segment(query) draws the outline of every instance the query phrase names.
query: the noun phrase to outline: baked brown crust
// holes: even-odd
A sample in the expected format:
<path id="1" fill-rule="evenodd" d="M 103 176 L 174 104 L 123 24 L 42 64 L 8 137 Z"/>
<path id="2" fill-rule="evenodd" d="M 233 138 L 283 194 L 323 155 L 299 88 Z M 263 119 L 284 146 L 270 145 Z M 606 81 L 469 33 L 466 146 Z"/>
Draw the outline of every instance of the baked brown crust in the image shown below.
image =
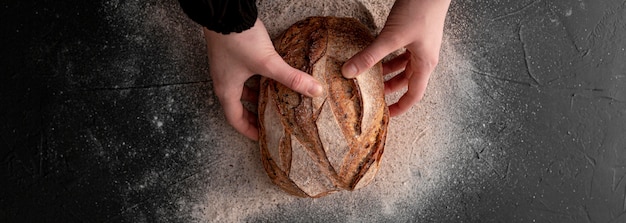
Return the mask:
<path id="1" fill-rule="evenodd" d="M 318 80 L 324 88 L 324 96 L 315 98 L 308 98 L 271 79 L 262 78 L 258 108 L 260 129 L 259 140 L 263 166 L 274 183 L 289 193 L 301 197 L 320 197 L 339 190 L 353 190 L 368 184 L 373 178 L 378 169 L 384 148 L 389 117 L 389 113 L 384 98 L 384 81 L 382 75 L 382 66 L 379 62 L 373 68 L 353 79 L 342 78 L 341 67 L 348 59 L 371 43 L 374 38 L 363 24 L 352 18 L 318 17 L 311 17 L 296 23 L 286 30 L 275 42 L 276 50 L 288 64 L 310 74 Z"/>

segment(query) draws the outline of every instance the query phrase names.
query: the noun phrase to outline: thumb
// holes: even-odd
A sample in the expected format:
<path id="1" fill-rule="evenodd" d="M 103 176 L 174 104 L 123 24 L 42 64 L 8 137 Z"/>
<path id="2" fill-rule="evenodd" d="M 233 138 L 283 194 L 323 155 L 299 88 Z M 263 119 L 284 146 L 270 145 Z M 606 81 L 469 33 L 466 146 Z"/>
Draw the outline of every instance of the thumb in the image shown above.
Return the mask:
<path id="1" fill-rule="evenodd" d="M 372 67 L 381 60 L 387 55 L 402 47 L 399 41 L 390 38 L 386 38 L 382 32 L 371 44 L 348 60 L 344 64 L 342 68 L 342 73 L 344 77 L 349 78 L 353 78 Z"/>
<path id="2" fill-rule="evenodd" d="M 291 89 L 297 92 L 305 95 L 309 97 L 317 97 L 323 95 L 323 88 L 319 82 L 314 78 L 310 75 L 292 67 L 279 57 L 278 57 L 272 61 L 267 68 L 267 73 L 264 75 L 277 81 Z"/>

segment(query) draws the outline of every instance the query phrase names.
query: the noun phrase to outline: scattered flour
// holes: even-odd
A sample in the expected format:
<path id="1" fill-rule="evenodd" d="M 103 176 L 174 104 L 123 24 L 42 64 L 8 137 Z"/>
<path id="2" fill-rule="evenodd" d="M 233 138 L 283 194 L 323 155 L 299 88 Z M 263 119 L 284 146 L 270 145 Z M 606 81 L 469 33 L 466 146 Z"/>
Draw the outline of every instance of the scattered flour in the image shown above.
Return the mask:
<path id="1" fill-rule="evenodd" d="M 205 201 L 196 204 L 194 218 L 203 221 L 246 221 L 250 219 L 263 219 L 272 220 L 286 218 L 291 220 L 298 219 L 297 213 L 304 209 L 308 212 L 315 212 L 321 209 L 325 210 L 321 216 L 312 216 L 317 219 L 322 219 L 328 216 L 332 219 L 342 219 L 336 214 L 341 213 L 347 222 L 360 222 L 377 218 L 386 219 L 411 219 L 411 209 L 423 212 L 428 211 L 431 201 L 435 200 L 450 189 L 450 182 L 457 177 L 454 171 L 462 167 L 460 155 L 467 151 L 459 151 L 462 146 L 460 136 L 464 130 L 462 120 L 465 107 L 461 105 L 469 100 L 481 100 L 475 93 L 476 87 L 471 77 L 467 75 L 469 63 L 454 48 L 449 42 L 445 39 L 441 54 L 441 61 L 436 71 L 432 76 L 425 98 L 406 114 L 392 119 L 381 168 L 374 182 L 362 189 L 352 192 L 343 192 L 313 200 L 293 197 L 281 191 L 269 181 L 260 163 L 256 144 L 242 141 L 241 137 L 231 131 L 218 133 L 213 129 L 206 129 L 208 138 L 219 141 L 222 146 L 211 148 L 219 150 L 225 159 L 211 171 L 211 180 L 207 179 L 208 188 L 204 192 Z M 293 23 L 303 18 L 315 15 L 353 16 L 379 31 L 391 6 L 390 0 L 384 3 L 365 3 L 361 2 L 339 3 L 332 1 L 320 1 L 315 4 L 296 1 L 287 3 L 271 1 L 259 1 L 261 17 L 273 38 Z M 353 15 L 351 9 L 364 10 L 374 18 L 367 20 L 369 16 Z M 396 101 L 404 92 L 400 92 L 387 97 L 388 102 Z M 368 216 L 364 213 L 379 213 L 377 217 Z M 302 214 L 302 219 L 308 219 L 306 214 Z M 307 10 L 297 11 L 305 6 Z M 377 8 L 371 5 L 386 6 Z M 337 7 L 343 4 L 349 7 Z M 210 126 L 219 125 L 213 122 Z M 333 10 L 338 8 L 347 10 Z"/>
<path id="2" fill-rule="evenodd" d="M 172 89 L 159 91 L 153 96 L 164 100 L 149 103 L 145 118 L 163 132 L 178 122 L 171 116 L 194 109 L 180 98 L 196 97 L 211 109 L 197 111 L 192 122 L 184 123 L 188 135 L 181 135 L 184 147 L 168 148 L 162 157 L 169 159 L 179 156 L 188 157 L 181 163 L 163 170 L 148 169 L 133 182 L 129 182 L 128 194 L 138 193 L 152 188 L 167 187 L 158 183 L 164 181 L 178 181 L 175 187 L 164 189 L 170 193 L 162 207 L 155 203 L 153 215 L 177 219 L 189 219 L 196 222 L 295 221 L 315 219 L 351 222 L 374 221 L 405 221 L 414 219 L 416 214 L 428 214 L 432 204 L 448 197 L 453 183 L 465 179 L 457 173 L 464 168 L 463 161 L 467 155 L 464 118 L 468 107 L 481 102 L 476 85 L 468 73 L 471 67 L 467 59 L 455 49 L 454 40 L 463 38 L 455 32 L 446 33 L 438 67 L 433 74 L 424 99 L 405 114 L 392 119 L 380 169 L 374 181 L 364 188 L 353 192 L 341 192 L 318 199 L 303 199 L 290 196 L 271 183 L 261 165 L 258 145 L 233 130 L 227 123 L 212 94 L 185 95 Z M 161 47 L 156 53 L 165 62 L 156 84 L 183 82 L 193 74 L 206 75 L 207 69 L 200 26 L 182 23 L 190 22 L 173 2 L 142 4 L 138 1 L 111 1 L 107 2 L 104 9 L 112 24 L 123 24 L 134 29 L 122 29 L 137 52 L 144 48 Z M 258 0 L 260 16 L 272 37 L 276 37 L 280 32 L 298 20 L 315 15 L 350 16 L 355 17 L 377 32 L 382 28 L 393 1 L 353 1 L 339 2 L 328 0 L 310 2 L 306 1 L 270 1 Z M 154 84 L 155 80 L 137 80 L 139 72 L 147 72 L 136 55 L 120 49 L 118 60 L 104 67 L 103 72 L 130 74 L 127 80 L 115 80 L 123 87 Z M 395 102 L 403 92 L 387 96 L 388 102 Z M 188 174 L 184 179 L 179 179 L 178 171 Z M 153 38 L 160 38 L 157 45 L 150 45 Z M 488 143 L 475 136 L 476 144 Z M 172 205 L 176 207 L 168 212 L 164 205 Z M 142 212 L 139 221 L 143 221 L 147 214 Z M 482 175 L 478 173 L 473 176 L 479 180 Z M 138 206 L 130 202 L 128 206 Z M 211 90 L 201 88 L 202 92 Z"/>

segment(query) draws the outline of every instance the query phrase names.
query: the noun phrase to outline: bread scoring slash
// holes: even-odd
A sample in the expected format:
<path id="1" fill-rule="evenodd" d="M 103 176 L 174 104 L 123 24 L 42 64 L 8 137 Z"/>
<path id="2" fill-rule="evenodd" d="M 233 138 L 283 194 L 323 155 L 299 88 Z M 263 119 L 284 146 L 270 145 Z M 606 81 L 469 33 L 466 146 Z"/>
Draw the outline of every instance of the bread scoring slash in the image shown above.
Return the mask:
<path id="1" fill-rule="evenodd" d="M 310 74 L 320 82 L 325 89 L 322 97 L 311 98 L 302 95 L 271 79 L 262 77 L 258 109 L 260 130 L 259 141 L 263 166 L 273 182 L 285 191 L 293 195 L 303 197 L 320 197 L 336 191 L 358 189 L 372 181 L 379 167 L 384 148 L 389 118 L 389 114 L 384 97 L 384 82 L 382 74 L 382 66 L 379 62 L 373 68 L 353 79 L 345 79 L 341 73 L 341 67 L 347 60 L 374 40 L 368 29 L 356 19 L 350 18 L 322 17 L 311 17 L 296 23 L 286 30 L 274 43 L 277 51 L 288 64 Z"/>

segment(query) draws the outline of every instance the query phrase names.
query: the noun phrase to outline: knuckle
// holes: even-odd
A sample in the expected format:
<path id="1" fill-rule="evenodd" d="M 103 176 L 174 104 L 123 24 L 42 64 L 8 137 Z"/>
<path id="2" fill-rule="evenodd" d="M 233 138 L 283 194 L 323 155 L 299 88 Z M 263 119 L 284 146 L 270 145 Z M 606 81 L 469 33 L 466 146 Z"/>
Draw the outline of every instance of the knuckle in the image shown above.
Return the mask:
<path id="1" fill-rule="evenodd" d="M 366 67 L 370 67 L 377 63 L 378 62 L 372 53 L 365 51 L 367 52 L 363 52 L 361 57 L 362 59 L 362 67 L 359 68 L 362 69 Z"/>
<path id="2" fill-rule="evenodd" d="M 221 101 L 222 101 L 226 100 L 229 96 L 229 94 L 226 88 L 225 88 L 220 85 L 214 85 L 214 89 L 213 90 L 216 97 Z"/>
<path id="3" fill-rule="evenodd" d="M 220 100 L 224 100 L 222 99 L 226 97 L 226 94 L 224 90 L 220 87 L 216 85 L 214 85 L 213 90 L 214 95 Z"/>
<path id="4" fill-rule="evenodd" d="M 296 89 L 300 89 L 303 84 L 304 80 L 304 79 L 303 75 L 300 75 L 298 71 L 292 70 L 287 74 L 288 78 L 288 82 L 287 83 L 289 88 L 296 90 Z"/>
<path id="5" fill-rule="evenodd" d="M 432 68 L 436 67 L 439 62 L 439 57 L 436 56 L 434 57 L 429 58 L 427 62 L 430 65 L 428 66 Z"/>
<path id="6" fill-rule="evenodd" d="M 439 58 L 437 57 L 431 57 L 427 62 L 429 70 L 431 71 L 435 69 L 435 68 L 438 64 L 439 62 Z"/>
<path id="7" fill-rule="evenodd" d="M 438 64 L 439 62 L 439 58 L 436 56 L 432 57 L 422 58 L 413 59 L 417 62 L 417 68 L 423 72 L 429 73 L 433 71 Z"/>

